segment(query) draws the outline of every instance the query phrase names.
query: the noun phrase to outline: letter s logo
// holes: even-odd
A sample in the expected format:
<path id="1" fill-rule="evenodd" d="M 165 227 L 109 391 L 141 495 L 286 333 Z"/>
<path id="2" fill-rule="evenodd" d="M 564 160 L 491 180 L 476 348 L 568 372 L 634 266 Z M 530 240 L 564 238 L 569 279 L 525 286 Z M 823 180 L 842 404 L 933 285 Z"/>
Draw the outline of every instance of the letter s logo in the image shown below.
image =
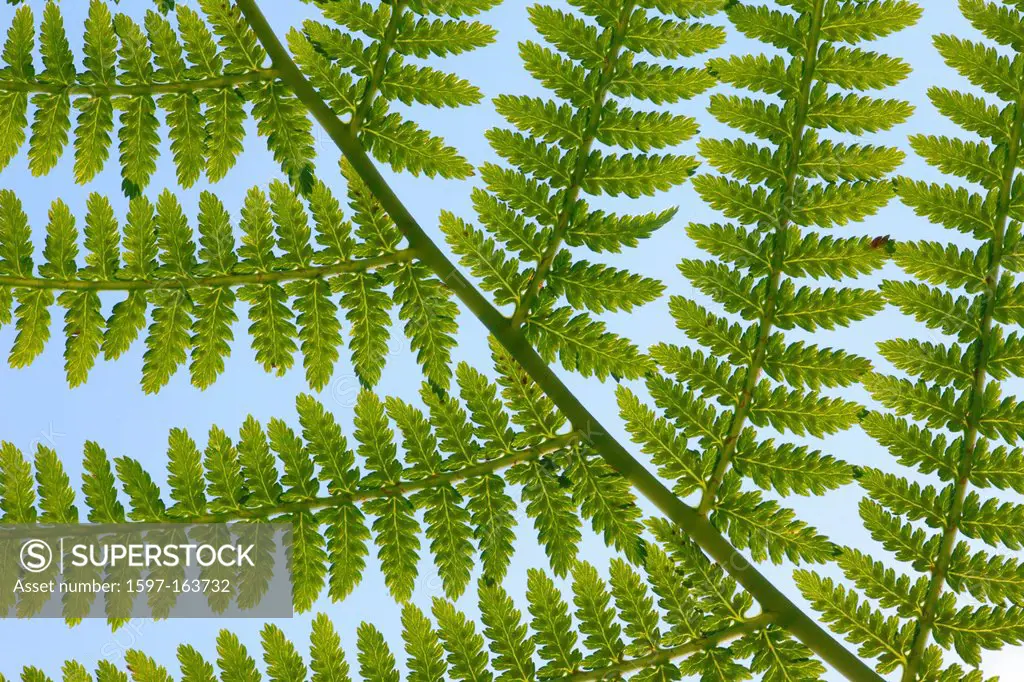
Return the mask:
<path id="1" fill-rule="evenodd" d="M 27 571 L 34 573 L 39 573 L 47 569 L 51 564 L 53 559 L 52 554 L 52 550 L 48 543 L 38 539 L 33 539 L 25 542 L 21 548 L 20 559 L 21 566 Z"/>

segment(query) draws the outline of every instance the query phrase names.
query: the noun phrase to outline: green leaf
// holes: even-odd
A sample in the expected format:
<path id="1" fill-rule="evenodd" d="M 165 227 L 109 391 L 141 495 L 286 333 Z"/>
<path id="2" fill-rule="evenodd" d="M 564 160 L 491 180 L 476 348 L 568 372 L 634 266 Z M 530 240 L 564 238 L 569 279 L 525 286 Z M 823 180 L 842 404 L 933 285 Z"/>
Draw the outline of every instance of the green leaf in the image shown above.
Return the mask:
<path id="1" fill-rule="evenodd" d="M 447 665 L 444 660 L 444 653 L 437 634 L 434 630 L 430 621 L 419 608 L 412 604 L 407 604 L 402 611 L 402 637 L 405 642 L 406 651 L 409 656 L 407 663 L 409 670 L 408 679 L 412 682 L 438 682 L 443 679 L 447 670 Z"/>
<path id="2" fill-rule="evenodd" d="M 591 318 L 585 313 L 574 315 L 569 307 L 561 307 L 548 311 L 531 319 L 526 328 L 526 334 L 538 345 L 537 350 L 546 361 L 551 362 L 557 357 L 565 369 L 577 371 L 584 376 L 595 376 L 602 380 L 611 376 L 625 378 L 637 378 L 645 372 L 649 364 L 632 343 L 621 337 L 607 331 L 603 322 Z"/>
<path id="3" fill-rule="evenodd" d="M 4 44 L 2 56 L 5 64 L 5 77 L 17 82 L 27 82 L 32 81 L 35 73 L 32 56 L 35 40 L 34 19 L 31 10 L 28 6 L 21 6 L 15 13 Z M 5 134 L 0 144 L 0 168 L 6 167 L 22 146 L 26 138 L 28 97 L 26 92 L 9 91 L 0 96 L 2 111 L 0 115 L 0 128 Z"/>
<path id="4" fill-rule="evenodd" d="M 12 443 L 2 442 L 0 446 L 0 509 L 3 513 L 3 520 L 14 524 L 35 522 L 38 514 L 35 505 L 36 498 L 33 482 L 31 466 L 18 449 Z"/>
<path id="5" fill-rule="evenodd" d="M 583 448 L 575 448 L 570 453 L 570 464 L 565 474 L 573 483 L 573 500 L 579 507 L 584 518 L 590 519 L 594 530 L 602 535 L 606 543 L 613 546 L 632 562 L 641 564 L 645 549 L 645 542 L 641 539 L 642 527 L 640 521 L 642 513 L 636 503 L 634 496 L 627 480 L 600 458 L 590 456 Z"/>
<path id="6" fill-rule="evenodd" d="M 349 669 L 340 640 L 333 625 L 328 617 L 324 613 L 319 613 L 312 622 L 311 645 L 310 649 L 311 657 L 310 668 L 312 672 L 311 682 L 349 682 Z"/>
<path id="7" fill-rule="evenodd" d="M 122 111 L 120 116 L 119 143 L 120 159 L 122 167 L 122 189 L 128 197 L 137 196 L 146 186 L 156 167 L 158 136 L 157 131 L 158 121 L 155 115 L 156 105 L 151 95 L 143 95 L 116 100 L 117 107 Z M 120 67 L 119 82 L 128 85 L 145 85 L 152 82 L 154 74 L 152 63 L 153 56 L 141 27 L 127 16 L 119 14 L 114 21 L 114 26 L 120 45 Z"/>
<path id="8" fill-rule="evenodd" d="M 331 279 L 332 290 L 342 292 L 341 305 L 347 311 L 345 316 L 350 325 L 352 361 L 355 371 L 363 384 L 373 386 L 378 382 L 385 365 L 390 335 L 390 318 L 391 298 L 384 293 L 380 277 L 373 273 L 352 273 Z"/>
<path id="9" fill-rule="evenodd" d="M 84 468 L 82 488 L 88 510 L 88 520 L 93 523 L 123 523 L 125 519 L 125 511 L 117 496 L 114 477 L 109 460 L 104 450 L 94 442 L 85 441 Z"/>
<path id="10" fill-rule="evenodd" d="M 895 616 L 885 616 L 865 602 L 860 601 L 855 593 L 827 578 L 821 578 L 807 571 L 798 571 L 796 575 L 797 585 L 803 594 L 831 625 L 854 643 L 860 645 L 858 652 L 863 657 L 879 659 L 879 671 L 885 673 L 893 670 L 904 662 L 913 632 L 913 627 L 902 626 Z"/>
<path id="11" fill-rule="evenodd" d="M 158 523 L 164 520 L 166 516 L 166 507 L 161 497 L 161 493 L 159 488 L 137 460 L 129 457 L 120 457 L 115 460 L 117 476 L 121 482 L 125 493 L 129 498 L 130 504 L 129 518 L 136 521 Z"/>
<path id="12" fill-rule="evenodd" d="M 46 175 L 57 164 L 67 144 L 71 125 L 70 116 L 71 107 L 70 98 L 66 93 L 38 93 L 31 98 L 32 103 L 38 108 L 32 124 L 32 134 L 29 140 L 29 167 L 34 176 Z M 39 75 L 41 81 L 64 85 L 74 84 L 76 75 L 74 56 L 69 46 L 61 13 L 56 2 L 48 2 L 44 8 L 39 40 L 44 71 Z"/>
<path id="13" fill-rule="evenodd" d="M 586 562 L 578 562 L 573 571 L 573 585 L 574 601 L 580 633 L 584 636 L 584 643 L 592 652 L 583 660 L 588 667 L 597 668 L 617 663 L 624 659 L 625 647 L 621 639 L 622 628 L 615 619 L 616 614 L 611 605 L 611 598 L 606 583 L 602 580 L 593 566 Z"/>
<path id="14" fill-rule="evenodd" d="M 438 626 L 438 633 L 445 649 L 452 679 L 461 680 L 476 680 L 490 682 L 494 677 L 488 669 L 489 665 L 488 657 L 484 650 L 484 639 L 477 633 L 473 623 L 449 601 L 434 597 L 432 611 Z"/>
<path id="15" fill-rule="evenodd" d="M 223 629 L 217 637 L 217 650 L 218 656 L 217 665 L 221 671 L 221 677 L 239 682 L 260 682 L 261 676 L 256 668 L 256 664 L 236 635 Z"/>
<path id="16" fill-rule="evenodd" d="M 211 511 L 240 511 L 244 506 L 248 493 L 243 475 L 238 452 L 224 431 L 214 425 L 210 430 L 202 464 L 205 470 L 208 483 L 208 491 L 211 498 L 209 504 Z"/>
<path id="17" fill-rule="evenodd" d="M 394 270 L 394 300 L 399 306 L 399 317 L 406 322 L 405 331 L 428 380 L 445 390 L 449 387 L 451 376 L 451 351 L 456 345 L 455 333 L 458 329 L 456 318 L 459 309 L 450 298 L 450 291 L 443 286 L 442 282 L 429 274 L 429 270 L 421 264 L 408 264 Z"/>
<path id="18" fill-rule="evenodd" d="M 153 276 L 157 266 L 156 260 L 158 252 L 156 231 L 155 208 L 144 196 L 130 200 L 127 224 L 124 229 L 125 263 L 118 273 L 124 276 L 146 278 Z M 101 346 L 105 359 L 116 359 L 125 353 L 145 326 L 148 303 L 145 292 L 131 291 L 126 299 L 115 304 L 107 323 L 107 329 Z"/>
<path id="19" fill-rule="evenodd" d="M 257 119 L 257 132 L 267 138 L 268 147 L 286 175 L 294 186 L 304 194 L 312 189 L 314 168 L 312 159 L 314 155 L 312 125 L 298 101 L 282 84 L 272 81 L 262 87 L 253 94 L 253 117 Z"/>
<path id="20" fill-rule="evenodd" d="M 360 673 L 363 679 L 379 680 L 383 682 L 399 682 L 401 677 L 396 667 L 395 660 L 383 636 L 376 628 L 363 622 L 357 630 L 358 640 L 358 658 L 360 665 Z"/>
<path id="21" fill-rule="evenodd" d="M 247 489 L 251 492 L 251 502 L 270 506 L 275 504 L 283 492 L 274 458 L 270 451 L 269 444 L 263 428 L 251 415 L 246 418 L 240 430 L 237 446 L 239 458 Z"/>
<path id="22" fill-rule="evenodd" d="M 42 522 L 59 524 L 78 523 L 79 513 L 75 503 L 75 489 L 71 487 L 70 480 L 54 449 L 39 445 L 35 453 L 34 465 L 38 487 L 40 518 Z"/>
<path id="23" fill-rule="evenodd" d="M 793 511 L 780 506 L 771 500 L 763 500 L 758 492 L 739 492 L 737 479 L 731 479 L 720 494 L 720 501 L 714 516 L 714 523 L 719 524 L 737 547 L 748 548 L 756 561 L 771 560 L 778 564 L 785 557 L 794 562 L 806 561 L 813 563 L 822 562 L 833 555 L 833 548 L 830 542 L 805 523 L 796 519 Z"/>
<path id="24" fill-rule="evenodd" d="M 172 429 L 169 436 L 168 451 L 168 484 L 171 490 L 171 498 L 176 502 L 168 511 L 169 515 L 181 518 L 189 518 L 199 516 L 205 513 L 207 506 L 202 458 L 195 443 L 183 429 Z"/>
<path id="25" fill-rule="evenodd" d="M 532 641 L 528 636 L 527 626 L 521 622 L 521 613 L 516 609 L 512 600 L 502 588 L 495 586 L 484 586 L 480 592 L 481 621 L 484 625 L 484 634 L 490 642 L 491 651 L 495 654 L 492 665 L 500 673 L 496 679 L 501 680 L 533 679 L 536 670 L 533 660 L 535 649 Z"/>
<path id="26" fill-rule="evenodd" d="M 310 511 L 301 511 L 289 515 L 292 525 L 291 544 L 288 556 L 288 568 L 293 588 L 293 600 L 296 611 L 301 613 L 309 610 L 320 594 L 323 588 L 327 571 L 327 557 L 324 538 L 319 529 L 320 523 Z"/>
<path id="27" fill-rule="evenodd" d="M 623 633 L 630 641 L 625 650 L 631 655 L 643 655 L 658 649 L 661 639 L 658 615 L 654 607 L 654 601 L 649 595 L 641 576 L 622 560 L 614 559 L 611 564 L 610 582 L 616 605 L 622 619 L 626 624 Z"/>
<path id="28" fill-rule="evenodd" d="M 569 674 L 579 668 L 582 663 L 582 656 L 576 648 L 577 636 L 568 607 L 552 580 L 540 570 L 529 568 L 527 582 L 527 596 L 529 603 L 529 610 L 532 616 L 531 625 L 534 632 L 534 639 L 539 646 L 537 654 L 547 663 L 537 672 L 542 675 L 550 675 Z"/>

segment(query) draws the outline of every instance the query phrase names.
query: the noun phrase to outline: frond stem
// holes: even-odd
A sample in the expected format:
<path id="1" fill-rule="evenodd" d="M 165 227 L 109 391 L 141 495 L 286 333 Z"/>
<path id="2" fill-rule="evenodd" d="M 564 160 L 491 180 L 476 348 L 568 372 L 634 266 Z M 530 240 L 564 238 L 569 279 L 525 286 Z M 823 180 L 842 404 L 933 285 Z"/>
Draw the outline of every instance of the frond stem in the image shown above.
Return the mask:
<path id="1" fill-rule="evenodd" d="M 512 356 L 583 436 L 584 440 L 670 520 L 675 523 L 758 601 L 764 610 L 777 614 L 781 626 L 853 682 L 884 682 L 878 674 L 845 647 L 755 568 L 709 521 L 680 499 L 656 476 L 646 469 L 581 402 L 540 356 L 520 329 L 508 324 L 508 320 L 459 270 L 424 230 L 387 182 L 349 128 L 319 95 L 295 63 L 254 0 L 234 0 L 288 85 L 333 141 L 418 254 L 421 262 L 431 269 Z"/>
<path id="2" fill-rule="evenodd" d="M 331 495 L 277 505 L 270 510 L 262 509 L 208 515 L 186 521 L 190 523 L 223 523 L 231 521 L 266 518 L 268 516 L 334 508 L 368 500 L 404 496 L 420 491 L 483 476 L 525 462 L 534 460 L 577 443 L 582 436 L 576 432 L 572 432 L 544 442 L 536 446 L 516 451 L 495 459 L 489 460 L 453 471 L 436 474 L 425 478 L 405 481 L 382 487 Z"/>
<path id="3" fill-rule="evenodd" d="M 571 432 L 550 439 L 535 446 L 514 451 L 503 456 L 454 470 L 436 474 L 427 477 L 402 481 L 396 484 L 347 492 L 336 492 L 323 496 L 249 508 L 240 508 L 227 511 L 188 517 L 173 517 L 162 520 L 168 523 L 196 524 L 225 523 L 270 519 L 282 515 L 333 509 L 377 499 L 405 496 L 420 491 L 480 477 L 525 462 L 529 462 L 570 446 L 580 441 L 582 434 Z M 41 537 L 124 531 L 124 524 L 81 524 L 81 529 L 63 527 L 50 529 L 45 527 L 33 532 Z M 0 541 L 9 538 L 17 539 L 25 528 L 0 528 Z"/>
<path id="4" fill-rule="evenodd" d="M 0 80 L 0 92 L 15 92 L 57 94 L 65 93 L 74 96 L 104 97 L 137 96 L 198 92 L 203 90 L 227 88 L 248 83 L 276 80 L 282 76 L 278 69 L 268 68 L 202 79 L 163 83 L 96 85 L 70 85 L 37 81 L 22 81 Z"/>
<path id="5" fill-rule="evenodd" d="M 566 232 L 569 228 L 587 169 L 587 163 L 603 117 L 603 107 L 616 72 L 619 54 L 622 48 L 629 20 L 633 13 L 635 2 L 629 1 L 624 4 L 615 26 L 612 30 L 608 53 L 602 66 L 593 103 L 588 112 L 588 123 L 576 152 L 575 164 L 560 212 L 549 242 L 511 318 L 511 324 L 516 327 L 523 326 L 532 306 L 543 286 L 554 260 L 561 248 Z"/>
<path id="6" fill-rule="evenodd" d="M 765 304 L 758 326 L 758 339 L 746 373 L 744 385 L 731 422 L 729 433 L 722 447 L 707 486 L 704 490 L 698 508 L 699 513 L 706 516 L 715 505 L 719 489 L 731 465 L 738 441 L 744 429 L 751 410 L 753 393 L 760 379 L 773 329 L 779 291 L 786 252 L 786 238 L 793 211 L 794 193 L 800 162 L 800 152 L 810 104 L 810 91 L 813 84 L 818 53 L 818 47 L 823 19 L 824 0 L 815 0 L 811 10 L 811 21 L 807 36 L 800 91 L 798 97 L 789 149 L 779 222 L 774 232 L 772 246 L 772 258 L 767 281 Z"/>
<path id="7" fill-rule="evenodd" d="M 776 619 L 772 613 L 762 613 L 741 623 L 684 644 L 659 650 L 647 655 L 595 670 L 578 673 L 560 678 L 565 682 L 585 682 L 603 680 L 618 679 L 621 674 L 654 667 L 705 650 L 710 649 L 762 629 L 774 623 Z"/>
<path id="8" fill-rule="evenodd" d="M 987 367 L 992 348 L 994 329 L 993 323 L 1003 252 L 1005 231 L 1010 209 L 1012 190 L 1024 133 L 1024 103 L 1018 101 L 1015 105 L 1014 118 L 997 203 L 997 215 L 990 242 L 991 250 L 985 284 L 985 303 L 982 314 L 967 423 L 963 444 L 963 449 L 951 502 L 925 599 L 915 633 L 911 650 L 901 678 L 902 682 L 916 682 L 925 650 L 938 614 L 938 608 L 955 547 L 971 474 L 976 458 L 979 424 L 985 408 L 985 392 L 988 376 Z"/>
<path id="9" fill-rule="evenodd" d="M 203 287 L 230 287 L 248 284 L 263 284 L 274 282 L 315 279 L 344 273 L 365 272 L 396 263 L 410 262 L 417 257 L 416 249 L 405 249 L 375 257 L 346 261 L 330 265 L 278 271 L 255 272 L 191 278 L 104 280 L 74 280 L 0 275 L 0 288 L 45 289 L 67 291 L 117 291 L 187 289 Z"/>

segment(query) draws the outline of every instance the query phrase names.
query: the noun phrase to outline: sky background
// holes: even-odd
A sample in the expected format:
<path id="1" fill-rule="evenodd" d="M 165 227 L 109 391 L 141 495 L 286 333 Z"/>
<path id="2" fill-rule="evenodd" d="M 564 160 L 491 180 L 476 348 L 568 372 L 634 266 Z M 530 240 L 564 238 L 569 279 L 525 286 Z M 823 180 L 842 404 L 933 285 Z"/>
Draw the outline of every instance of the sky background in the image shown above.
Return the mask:
<path id="1" fill-rule="evenodd" d="M 119 362 L 97 362 L 86 385 L 70 390 L 64 380 L 61 310 L 54 309 L 53 336 L 42 356 L 27 370 L 0 369 L 0 437 L 32 454 L 38 442 L 56 449 L 74 481 L 80 481 L 83 442 L 93 439 L 112 457 L 127 455 L 140 459 L 162 484 L 169 428 L 185 427 L 202 448 L 210 425 L 217 424 L 233 435 L 249 413 L 264 422 L 276 416 L 296 425 L 295 395 L 308 391 L 300 364 L 282 379 L 267 374 L 253 361 L 243 309 L 226 370 L 214 386 L 201 392 L 191 387 L 187 370 L 179 371 L 158 395 L 144 395 L 139 386 L 144 345 L 139 341 Z M 258 660 L 260 620 L 217 620 L 135 621 L 113 634 L 103 620 L 91 620 L 71 630 L 58 620 L 0 621 L 0 673 L 16 679 L 23 664 L 37 665 L 56 680 L 63 660 L 73 658 L 92 670 L 99 659 L 120 660 L 125 649 L 140 648 L 177 673 L 174 650 L 180 642 L 192 644 L 213 661 L 216 631 L 226 627 L 237 633 Z M 479 106 L 439 112 L 417 107 L 415 120 L 452 143 L 475 165 L 495 158 L 483 133 L 500 122 L 489 100 L 499 94 L 540 94 L 540 87 L 527 76 L 516 53 L 518 42 L 537 38 L 521 0 L 509 0 L 483 17 L 499 30 L 498 41 L 490 47 L 446 61 L 446 66 L 480 86 L 486 98 Z M 915 69 L 905 83 L 886 94 L 914 102 L 918 109 L 910 122 L 872 140 L 909 150 L 905 137 L 911 132 L 954 133 L 954 128 L 934 111 L 924 94 L 931 84 L 959 87 L 963 82 L 940 61 L 929 36 L 942 32 L 976 36 L 949 0 L 930 2 L 917 26 L 869 47 L 907 59 Z M 695 295 L 674 266 L 683 258 L 701 256 L 683 232 L 688 223 L 719 220 L 687 185 L 648 200 L 604 203 L 633 211 L 679 205 L 678 217 L 639 248 L 607 261 L 663 280 L 670 294 Z M 49 204 L 59 196 L 83 222 L 88 194 L 95 191 L 109 196 L 119 217 L 125 213 L 117 162 L 110 162 L 99 176 L 85 187 L 73 183 L 71 152 L 45 180 L 28 174 L 25 147 L 0 175 L 0 187 L 18 192 L 33 227 L 39 261 Z M 312 614 L 323 610 L 334 619 L 355 672 L 355 626 L 368 619 L 383 631 L 401 661 L 400 608 L 388 595 L 373 559 L 359 588 L 342 604 L 319 601 L 312 613 L 277 622 L 305 654 Z M 393 186 L 424 227 L 440 242 L 436 219 L 442 207 L 472 220 L 469 191 L 476 183 L 393 177 Z M 884 556 L 863 530 L 855 510 L 861 491 L 852 486 L 821 499 L 795 499 L 793 506 L 833 540 Z M 226 179 L 213 188 L 236 220 L 245 193 L 254 183 L 264 186 L 281 175 L 261 139 L 251 130 L 242 157 Z M 885 338 L 923 336 L 928 330 L 890 309 L 850 330 L 815 335 L 816 343 L 837 346 L 879 360 L 873 343 Z M 641 348 L 658 341 L 684 342 L 668 314 L 666 297 L 629 315 L 605 316 L 610 328 L 630 336 Z M 894 239 L 955 239 L 961 236 L 943 232 L 895 202 L 875 217 L 845 229 L 847 234 L 891 235 Z M 421 375 L 399 327 L 395 327 L 387 369 L 376 391 L 416 402 Z M 568 383 L 617 438 L 628 441 L 617 415 L 613 387 L 562 373 Z M 352 409 L 358 385 L 343 352 L 332 383 L 318 395 L 350 436 Z M 856 429 L 827 440 L 823 449 L 853 463 L 890 467 L 886 451 Z M 548 567 L 531 527 L 521 527 L 506 589 L 522 605 L 527 567 Z M 490 359 L 482 326 L 463 310 L 455 358 L 489 371 Z M 147 192 L 152 198 L 165 186 L 175 190 L 185 211 L 194 218 L 203 181 L 188 190 L 178 189 L 165 139 L 159 169 Z M 267 0 L 263 8 L 280 35 L 316 11 L 297 0 Z M 317 129 L 317 170 L 341 198 L 344 194 L 334 145 Z M 985 673 L 1018 680 L 1024 648 L 985 654 Z M 430 599 L 443 594 L 425 550 L 413 601 L 427 611 Z M 704 135 L 736 137 L 706 114 L 707 95 L 674 108 L 698 118 Z M 62 5 L 73 46 L 78 50 L 86 2 L 67 2 Z M 584 555 L 604 572 L 609 553 L 591 533 L 585 532 Z M 917 179 L 939 180 L 938 173 L 910 155 L 901 172 Z M 794 598 L 789 567 L 764 567 Z M 721 54 L 764 49 L 733 35 Z M 139 19 L 151 3 L 133 0 L 117 7 Z M 0 329 L 0 350 L 6 354 L 14 338 L 13 324 Z M 475 598 L 472 588 L 459 601 L 460 608 L 475 613 Z M 0 6 L 0 25 L 6 30 L 14 9 Z M 841 395 L 864 401 L 864 392 L 852 388 Z M 696 139 L 680 146 L 687 153 L 696 153 Z M 44 3 L 30 0 L 38 21 Z M 107 309 L 120 298 L 116 295 L 103 298 Z M 883 275 L 900 276 L 890 265 Z"/>

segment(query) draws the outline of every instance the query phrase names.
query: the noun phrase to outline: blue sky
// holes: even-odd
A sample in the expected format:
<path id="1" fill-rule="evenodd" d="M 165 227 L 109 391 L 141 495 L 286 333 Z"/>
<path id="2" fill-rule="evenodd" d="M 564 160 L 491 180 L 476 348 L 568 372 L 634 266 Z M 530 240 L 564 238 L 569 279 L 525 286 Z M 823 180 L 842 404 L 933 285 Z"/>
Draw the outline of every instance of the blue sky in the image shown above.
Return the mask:
<path id="1" fill-rule="evenodd" d="M 159 395 L 145 396 L 139 386 L 143 347 L 139 342 L 126 357 L 114 363 L 98 362 L 86 385 L 70 390 L 64 381 L 59 311 L 55 309 L 55 334 L 43 355 L 29 368 L 17 371 L 0 366 L 0 437 L 30 453 L 38 442 L 55 448 L 77 482 L 84 441 L 95 440 L 113 457 L 130 454 L 162 478 L 168 429 L 183 426 L 202 444 L 210 425 L 217 424 L 233 434 L 248 413 L 264 422 L 275 415 L 295 424 L 294 396 L 308 390 L 300 368 L 279 379 L 264 373 L 254 362 L 242 319 L 226 370 L 214 386 L 200 393 L 189 384 L 187 372 L 179 372 Z M 136 621 L 115 634 L 98 619 L 69 630 L 59 621 L 0 621 L 0 673 L 16 678 L 22 664 L 35 664 L 56 679 L 63 659 L 75 658 L 91 670 L 100 658 L 118 659 L 126 648 L 141 648 L 175 672 L 174 649 L 180 643 L 191 643 L 214 660 L 214 636 L 222 626 L 234 630 L 256 654 L 262 620 Z M 487 98 L 479 107 L 439 112 L 416 109 L 417 120 L 452 143 L 475 164 L 495 159 L 482 133 L 500 122 L 488 100 L 495 95 L 539 93 L 539 87 L 523 72 L 515 46 L 522 39 L 536 39 L 521 0 L 509 0 L 485 16 L 500 31 L 496 45 L 448 61 L 448 66 L 479 86 Z M 906 124 L 874 140 L 909 150 L 905 136 L 911 132 L 953 132 L 950 124 L 937 115 L 924 96 L 929 84 L 958 85 L 961 81 L 939 60 L 929 36 L 939 32 L 974 35 L 949 2 L 932 2 L 918 26 L 871 47 L 907 59 L 915 69 L 908 80 L 889 94 L 916 103 L 916 115 Z M 108 163 L 103 173 L 87 186 L 74 185 L 70 153 L 46 179 L 31 178 L 23 152 L 0 175 L 0 188 L 14 189 L 24 201 L 40 251 L 50 201 L 61 197 L 77 216 L 84 216 L 87 195 L 94 191 L 110 196 L 119 217 L 125 212 L 117 163 Z M 632 204 L 630 208 L 680 206 L 678 218 L 639 248 L 611 262 L 664 280 L 670 294 L 693 294 L 674 266 L 683 258 L 699 255 L 683 231 L 687 223 L 716 220 L 689 186 Z M 251 132 L 238 165 L 216 187 L 177 188 L 166 147 L 149 192 L 152 197 L 164 186 L 174 188 L 187 213 L 194 217 L 200 190 L 213 188 L 236 219 L 245 192 L 254 184 L 265 185 L 280 175 L 262 140 Z M 328 612 L 352 653 L 357 623 L 369 619 L 385 632 L 396 651 L 400 646 L 399 608 L 386 594 L 380 574 L 372 561 L 359 589 L 341 605 L 323 601 L 313 610 Z M 394 187 L 424 227 L 439 238 L 435 220 L 442 207 L 470 220 L 469 192 L 473 184 L 401 176 L 393 179 Z M 851 487 L 822 500 L 798 501 L 794 506 L 835 540 L 881 554 L 862 530 L 855 512 L 859 491 Z M 928 331 L 890 309 L 850 331 L 818 335 L 815 340 L 878 359 L 873 343 L 888 337 L 924 335 Z M 644 346 L 663 340 L 682 342 L 667 313 L 667 297 L 632 314 L 608 317 L 609 325 Z M 897 239 L 952 239 L 895 202 L 876 217 L 848 229 L 850 234 L 891 235 Z M 415 401 L 421 375 L 399 329 L 395 328 L 387 368 L 377 392 Z M 319 396 L 349 433 L 357 383 L 343 356 L 332 382 Z M 856 430 L 828 440 L 825 449 L 854 463 L 889 466 L 884 449 Z M 623 440 L 611 386 L 565 376 L 595 414 Z M 547 567 L 530 528 L 523 528 L 506 588 L 516 598 L 523 596 L 526 567 Z M 456 358 L 487 370 L 489 358 L 482 326 L 463 311 Z M 262 4 L 279 33 L 316 12 L 297 0 L 273 0 Z M 317 130 L 318 173 L 342 195 L 337 149 Z M 1024 663 L 1024 649 L 986 656 L 986 673 L 1006 675 Z M 426 558 L 413 600 L 423 608 L 442 592 Z M 705 113 L 706 96 L 676 108 L 698 118 L 704 135 L 731 135 Z M 310 624 L 309 614 L 278 623 L 305 652 Z M 938 174 L 911 155 L 901 172 L 922 179 L 938 179 Z M 70 32 L 80 28 L 86 2 L 62 4 Z M 600 541 L 588 535 L 584 553 L 601 568 L 609 555 Z M 762 49 L 734 35 L 722 53 Z M 134 0 L 118 8 L 138 17 L 151 3 Z M 0 329 L 0 348 L 5 354 L 13 339 L 12 325 Z M 789 568 L 764 569 L 784 585 L 790 585 Z M 8 26 L 13 9 L 0 6 L 0 26 Z M 474 612 L 472 592 L 458 603 L 467 611 Z M 681 146 L 688 153 L 695 153 L 695 140 Z M 853 389 L 844 395 L 863 400 L 863 393 Z M 43 2 L 30 1 L 39 16 Z"/>

